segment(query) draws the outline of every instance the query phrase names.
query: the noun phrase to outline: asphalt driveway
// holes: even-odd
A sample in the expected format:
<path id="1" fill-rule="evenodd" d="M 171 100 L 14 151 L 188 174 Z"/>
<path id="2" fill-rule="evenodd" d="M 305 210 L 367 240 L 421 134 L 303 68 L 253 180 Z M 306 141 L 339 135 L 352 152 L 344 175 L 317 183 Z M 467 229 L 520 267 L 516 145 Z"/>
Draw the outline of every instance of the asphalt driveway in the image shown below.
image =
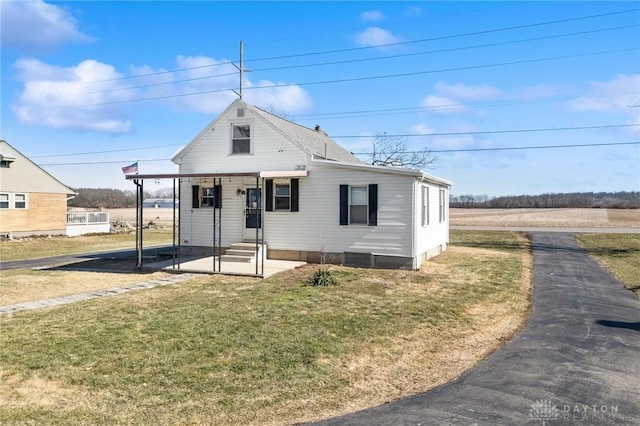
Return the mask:
<path id="1" fill-rule="evenodd" d="M 576 425 L 599 424 L 640 425 L 640 300 L 600 267 L 577 243 L 573 234 L 551 233 L 533 233 L 534 272 L 533 312 L 527 325 L 512 341 L 456 380 L 427 392 L 371 409 L 316 423 L 322 425 L 513 425 L 521 424 Z"/>

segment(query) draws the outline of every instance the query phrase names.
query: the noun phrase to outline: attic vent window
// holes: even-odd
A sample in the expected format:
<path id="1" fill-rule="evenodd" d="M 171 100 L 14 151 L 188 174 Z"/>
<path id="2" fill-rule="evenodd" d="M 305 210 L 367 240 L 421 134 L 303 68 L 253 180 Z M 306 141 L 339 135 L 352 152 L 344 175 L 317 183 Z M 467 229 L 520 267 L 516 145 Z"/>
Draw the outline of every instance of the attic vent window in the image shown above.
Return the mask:
<path id="1" fill-rule="evenodd" d="M 244 117 L 245 113 L 245 110 L 243 108 L 239 108 L 238 110 L 237 108 L 237 117 Z"/>

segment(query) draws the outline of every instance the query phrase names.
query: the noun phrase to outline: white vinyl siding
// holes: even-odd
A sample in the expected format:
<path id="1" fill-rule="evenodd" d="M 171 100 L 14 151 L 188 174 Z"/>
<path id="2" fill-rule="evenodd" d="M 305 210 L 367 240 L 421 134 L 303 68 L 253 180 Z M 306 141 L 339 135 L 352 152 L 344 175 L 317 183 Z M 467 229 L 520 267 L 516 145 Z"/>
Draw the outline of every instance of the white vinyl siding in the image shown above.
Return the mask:
<path id="1" fill-rule="evenodd" d="M 301 207 L 299 213 L 285 213 L 267 216 L 265 227 L 265 240 L 271 249 L 310 251 L 321 251 L 329 253 L 358 252 L 396 256 L 411 256 L 412 226 L 412 191 L 414 179 L 402 176 L 341 169 L 322 165 L 314 165 L 309 171 L 309 176 L 300 179 L 299 200 Z M 367 188 L 369 184 L 377 184 L 378 193 L 377 226 L 341 226 L 339 219 L 340 207 L 339 186 L 348 183 L 353 187 Z"/>
<path id="2" fill-rule="evenodd" d="M 229 114 L 233 117 L 222 117 L 215 127 L 202 132 L 180 160 L 180 173 L 223 173 L 294 170 L 297 165 L 306 166 L 308 159 L 306 154 L 261 120 L 252 120 L 252 114 L 249 110 L 245 110 L 244 121 L 236 123 L 235 114 Z M 230 146 L 232 137 L 231 132 L 232 124 L 248 123 L 250 119 L 251 155 L 242 154 L 230 155 L 232 150 Z"/>

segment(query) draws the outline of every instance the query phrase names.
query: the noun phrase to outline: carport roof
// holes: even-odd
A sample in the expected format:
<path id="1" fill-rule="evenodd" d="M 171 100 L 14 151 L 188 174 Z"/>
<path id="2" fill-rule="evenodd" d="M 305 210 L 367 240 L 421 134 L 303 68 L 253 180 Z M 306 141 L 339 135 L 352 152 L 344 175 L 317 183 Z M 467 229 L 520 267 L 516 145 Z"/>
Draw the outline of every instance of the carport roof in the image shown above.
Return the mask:
<path id="1" fill-rule="evenodd" d="M 164 174 L 134 174 L 126 175 L 126 180 L 158 179 L 169 179 L 192 178 L 217 178 L 240 177 L 258 177 L 267 178 L 290 177 L 304 177 L 308 175 L 307 170 L 295 170 L 291 171 L 267 171 L 245 172 L 215 173 L 186 173 Z"/>

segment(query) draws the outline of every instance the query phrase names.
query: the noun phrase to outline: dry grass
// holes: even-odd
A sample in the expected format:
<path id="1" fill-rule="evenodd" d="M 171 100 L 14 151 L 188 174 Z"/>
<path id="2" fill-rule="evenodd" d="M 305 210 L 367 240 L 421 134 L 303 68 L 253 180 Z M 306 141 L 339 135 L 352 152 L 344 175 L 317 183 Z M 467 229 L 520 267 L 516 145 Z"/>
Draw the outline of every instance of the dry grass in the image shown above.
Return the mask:
<path id="1" fill-rule="evenodd" d="M 640 228 L 640 209 L 621 210 L 617 209 L 467 209 L 451 208 L 450 213 L 450 224 L 456 226 L 501 226 L 524 227 L 574 227 L 589 228 L 593 227 L 612 228 Z"/>
<path id="2" fill-rule="evenodd" d="M 203 277 L 179 284 L 61 307 L 0 318 L 2 329 L 0 393 L 0 415 L 7 424 L 210 424 L 233 425 L 295 424 L 368 407 L 428 389 L 453 379 L 493 351 L 524 324 L 529 306 L 531 260 L 524 238 L 510 233 L 453 232 L 451 249 L 424 264 L 420 271 L 396 271 L 330 267 L 341 283 L 337 286 L 319 288 L 300 285 L 319 267 L 313 264 L 278 274 L 266 280 L 241 277 Z"/>
<path id="3" fill-rule="evenodd" d="M 75 271 L 29 270 L 22 270 L 0 271 L 0 298 L 2 305 L 7 305 L 30 301 L 57 297 L 98 290 L 160 278 L 168 274 L 160 272 L 151 274 L 135 273 L 110 273 Z"/>

